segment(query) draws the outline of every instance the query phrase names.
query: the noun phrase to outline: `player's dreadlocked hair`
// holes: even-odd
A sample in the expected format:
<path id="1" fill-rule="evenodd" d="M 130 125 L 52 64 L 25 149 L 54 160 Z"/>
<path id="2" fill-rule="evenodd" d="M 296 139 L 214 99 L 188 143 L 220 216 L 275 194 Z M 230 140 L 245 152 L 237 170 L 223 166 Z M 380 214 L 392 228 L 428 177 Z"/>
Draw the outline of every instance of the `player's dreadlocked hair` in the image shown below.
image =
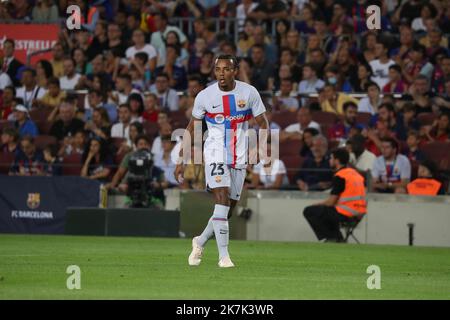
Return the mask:
<path id="1" fill-rule="evenodd" d="M 218 60 L 228 60 L 232 62 L 234 68 L 236 69 L 240 66 L 239 65 L 237 58 L 235 56 L 227 54 L 221 54 L 223 55 L 219 55 L 215 60 L 215 64 L 217 64 Z"/>

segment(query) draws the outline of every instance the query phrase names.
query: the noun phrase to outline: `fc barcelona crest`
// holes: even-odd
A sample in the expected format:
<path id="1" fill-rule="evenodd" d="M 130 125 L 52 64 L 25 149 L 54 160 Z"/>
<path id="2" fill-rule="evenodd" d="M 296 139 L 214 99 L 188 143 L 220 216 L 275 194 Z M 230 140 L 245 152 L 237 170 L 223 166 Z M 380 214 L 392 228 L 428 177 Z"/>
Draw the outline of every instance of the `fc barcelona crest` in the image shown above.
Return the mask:
<path id="1" fill-rule="evenodd" d="M 36 209 L 40 204 L 40 193 L 29 193 L 28 196 L 27 200 L 27 204 L 30 209 Z"/>
<path id="2" fill-rule="evenodd" d="M 239 108 L 243 108 L 247 105 L 246 104 L 245 100 L 238 100 L 238 106 Z"/>

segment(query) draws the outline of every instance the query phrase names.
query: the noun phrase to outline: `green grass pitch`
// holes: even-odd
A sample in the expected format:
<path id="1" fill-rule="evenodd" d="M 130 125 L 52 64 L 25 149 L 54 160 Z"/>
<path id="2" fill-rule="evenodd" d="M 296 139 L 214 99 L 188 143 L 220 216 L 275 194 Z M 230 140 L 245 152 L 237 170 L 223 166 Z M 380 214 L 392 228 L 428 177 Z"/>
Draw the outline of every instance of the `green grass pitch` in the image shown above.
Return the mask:
<path id="1" fill-rule="evenodd" d="M 221 269 L 217 267 L 217 250 L 215 240 L 208 242 L 202 263 L 199 267 L 189 267 L 186 260 L 191 249 L 191 239 L 132 238 L 0 235 L 0 299 L 450 299 L 450 249 L 392 246 L 237 241 L 230 241 L 230 254 L 237 268 Z M 81 290 L 68 290 L 66 286 L 66 268 L 70 265 L 78 265 L 81 269 Z M 366 285 L 369 275 L 365 272 L 369 265 L 378 265 L 381 269 L 381 290 L 369 290 Z"/>

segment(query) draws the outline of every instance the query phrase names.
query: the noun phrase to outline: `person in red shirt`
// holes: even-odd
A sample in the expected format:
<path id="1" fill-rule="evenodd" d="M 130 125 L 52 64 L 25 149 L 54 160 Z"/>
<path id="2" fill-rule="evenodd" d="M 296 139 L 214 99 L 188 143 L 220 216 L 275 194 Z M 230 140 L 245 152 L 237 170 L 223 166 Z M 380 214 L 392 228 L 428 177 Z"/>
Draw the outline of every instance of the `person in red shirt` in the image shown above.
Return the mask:
<path id="1" fill-rule="evenodd" d="M 158 116 L 160 108 L 158 105 L 158 99 L 156 95 L 152 93 L 150 93 L 145 95 L 144 102 L 144 112 L 142 113 L 142 117 L 145 121 L 152 122 L 156 123 L 158 119 Z"/>
<path id="2" fill-rule="evenodd" d="M 425 135 L 425 141 L 431 142 L 434 141 L 440 141 L 442 142 L 449 141 L 450 137 L 450 115 L 447 113 L 442 113 L 434 123 L 431 127 L 424 127 Z"/>

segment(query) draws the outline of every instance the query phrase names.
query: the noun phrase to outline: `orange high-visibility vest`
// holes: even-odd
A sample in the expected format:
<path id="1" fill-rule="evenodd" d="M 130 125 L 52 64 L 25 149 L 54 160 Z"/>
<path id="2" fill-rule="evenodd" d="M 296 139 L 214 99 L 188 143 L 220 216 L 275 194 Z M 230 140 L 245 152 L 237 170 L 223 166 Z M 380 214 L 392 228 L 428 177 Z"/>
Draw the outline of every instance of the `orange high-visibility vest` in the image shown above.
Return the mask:
<path id="1" fill-rule="evenodd" d="M 351 168 L 345 168 L 338 171 L 335 175 L 345 180 L 345 187 L 344 191 L 340 194 L 337 205 L 335 207 L 338 213 L 351 218 L 359 218 L 365 214 L 366 214 L 367 210 L 366 193 L 364 183 L 364 178 L 355 170 Z"/>
<path id="2" fill-rule="evenodd" d="M 408 194 L 413 195 L 422 195 L 433 196 L 437 195 L 441 187 L 441 183 L 439 181 L 432 179 L 422 178 L 418 178 L 411 182 L 407 185 Z"/>

